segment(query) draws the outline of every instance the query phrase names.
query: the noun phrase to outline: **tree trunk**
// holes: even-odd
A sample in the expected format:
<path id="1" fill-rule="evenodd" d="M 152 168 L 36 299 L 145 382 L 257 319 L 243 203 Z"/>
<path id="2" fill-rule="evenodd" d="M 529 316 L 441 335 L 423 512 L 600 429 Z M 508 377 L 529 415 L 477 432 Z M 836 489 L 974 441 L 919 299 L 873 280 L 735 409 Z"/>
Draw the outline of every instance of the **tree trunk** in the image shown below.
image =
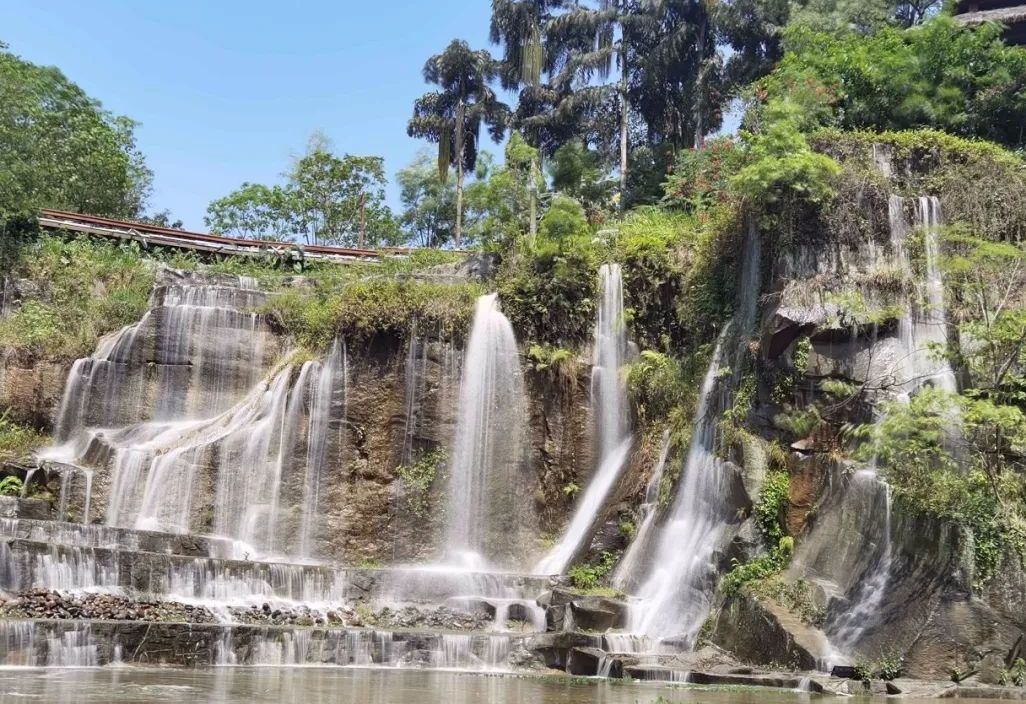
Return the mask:
<path id="1" fill-rule="evenodd" d="M 454 236 L 455 248 L 459 249 L 461 244 L 462 232 L 463 185 L 464 177 L 462 158 L 457 159 L 456 203 L 456 220 Z"/>
<path id="2" fill-rule="evenodd" d="M 708 20 L 703 18 L 699 35 L 698 58 L 698 71 L 696 85 L 696 95 L 694 105 L 694 149 L 700 149 L 704 147 L 704 96 L 706 67 L 705 66 L 705 45 Z"/>
<path id="3" fill-rule="evenodd" d="M 626 209 L 626 201 L 628 166 L 628 133 L 629 107 L 627 93 L 628 88 L 625 50 L 621 48 L 621 83 L 620 87 L 621 99 L 620 136 L 620 210 Z"/>
<path id="4" fill-rule="evenodd" d="M 537 230 L 537 172 L 538 166 L 537 161 L 537 157 L 533 157 L 531 164 L 529 191 L 529 204 L 530 208 L 529 219 L 529 232 L 532 245 L 536 238 Z"/>
<path id="5" fill-rule="evenodd" d="M 464 176 L 463 164 L 464 156 L 464 144 L 463 146 L 465 119 L 464 104 L 461 97 L 456 110 L 455 141 L 455 151 L 457 178 L 456 193 L 456 219 L 454 237 L 455 248 L 459 249 L 462 237 L 463 180 Z"/>

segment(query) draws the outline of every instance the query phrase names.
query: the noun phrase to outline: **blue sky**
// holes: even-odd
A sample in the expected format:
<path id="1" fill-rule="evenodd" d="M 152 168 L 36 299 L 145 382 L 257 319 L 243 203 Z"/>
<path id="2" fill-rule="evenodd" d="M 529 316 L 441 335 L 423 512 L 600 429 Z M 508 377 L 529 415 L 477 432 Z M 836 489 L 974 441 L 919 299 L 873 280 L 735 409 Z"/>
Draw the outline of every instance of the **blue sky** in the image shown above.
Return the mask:
<path id="1" fill-rule="evenodd" d="M 233 190 L 244 181 L 274 182 L 304 148 L 311 131 L 320 130 L 330 137 L 337 152 L 384 156 L 390 178 L 427 144 L 407 137 L 404 129 L 415 98 L 427 90 L 420 73 L 425 60 L 457 36 L 476 46 L 487 46 L 489 0 L 446 2 L 403 0 L 363 3 L 317 0 L 300 3 L 224 0 L 88 0 L 12 0 L 0 4 L 0 38 L 13 52 L 35 63 L 57 66 L 109 109 L 139 121 L 138 140 L 156 177 L 151 207 L 169 209 L 191 229 L 202 229 L 206 203 Z"/>

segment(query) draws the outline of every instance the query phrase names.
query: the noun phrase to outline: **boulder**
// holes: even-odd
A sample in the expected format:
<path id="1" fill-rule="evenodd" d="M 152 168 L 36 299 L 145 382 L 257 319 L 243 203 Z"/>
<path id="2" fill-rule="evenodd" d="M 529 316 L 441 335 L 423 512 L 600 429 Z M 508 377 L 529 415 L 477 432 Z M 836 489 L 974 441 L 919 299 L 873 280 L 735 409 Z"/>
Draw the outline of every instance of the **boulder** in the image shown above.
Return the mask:
<path id="1" fill-rule="evenodd" d="M 569 604 L 575 626 L 586 631 L 603 631 L 625 627 L 627 619 L 627 608 L 625 602 L 603 597 L 577 597 Z"/>
<path id="2" fill-rule="evenodd" d="M 799 618 L 772 600 L 745 593 L 730 596 L 716 617 L 711 637 L 713 643 L 731 652 L 742 661 L 765 666 L 783 664 L 798 670 L 815 670 L 818 662 L 829 654 L 829 643 L 822 632 L 801 622 Z"/>
<path id="3" fill-rule="evenodd" d="M 566 672 L 573 675 L 582 676 L 603 676 L 620 679 L 623 675 L 623 663 L 619 660 L 614 658 L 599 648 L 592 648 L 574 648 L 569 651 L 567 659 Z"/>
<path id="4" fill-rule="evenodd" d="M 569 653 L 573 648 L 601 648 L 601 637 L 575 632 L 561 632 L 559 633 L 548 633 L 536 635 L 527 640 L 525 647 L 530 651 L 538 655 L 544 662 L 547 667 L 558 669 L 566 669 Z"/>

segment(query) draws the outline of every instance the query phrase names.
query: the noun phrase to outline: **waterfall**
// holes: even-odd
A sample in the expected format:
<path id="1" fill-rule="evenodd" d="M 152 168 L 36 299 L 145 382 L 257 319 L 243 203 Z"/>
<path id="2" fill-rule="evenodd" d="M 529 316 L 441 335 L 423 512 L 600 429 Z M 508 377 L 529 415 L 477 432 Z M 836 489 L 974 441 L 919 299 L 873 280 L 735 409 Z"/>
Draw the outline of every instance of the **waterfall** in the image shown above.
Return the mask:
<path id="1" fill-rule="evenodd" d="M 242 544 L 242 553 L 311 557 L 317 530 L 321 483 L 332 428 L 338 419 L 336 393 L 348 391 L 345 343 L 336 340 L 326 360 L 305 362 L 298 371 L 289 364 L 268 375 L 274 339 L 261 315 L 249 311 L 267 299 L 248 277 L 203 276 L 166 271 L 151 297 L 151 308 L 139 322 L 101 340 L 92 356 L 76 361 L 67 382 L 58 417 L 57 446 L 44 451 L 41 457 L 66 463 L 62 485 L 68 488 L 72 473 L 85 477 L 85 514 L 90 513 L 94 470 L 109 470 L 109 481 L 101 482 L 108 526 L 182 533 L 211 531 Z M 66 508 L 69 491 L 61 498 Z"/>
<path id="2" fill-rule="evenodd" d="M 748 336 L 755 323 L 761 278 L 761 243 L 753 222 L 749 224 L 744 242 L 737 310 L 733 319 L 721 334 L 700 390 L 693 431 L 679 486 L 665 523 L 646 541 L 654 543 L 645 573 L 630 608 L 628 630 L 646 638 L 691 647 L 701 625 L 709 611 L 716 582 L 715 554 L 727 538 L 729 526 L 736 521 L 737 507 L 730 499 L 736 494 L 736 470 L 722 462 L 715 454 L 717 428 L 722 410 L 730 403 L 739 376 L 738 368 L 747 353 Z M 634 549 L 648 553 L 649 547 L 640 542 Z"/>
<path id="3" fill-rule="evenodd" d="M 520 490 L 525 480 L 519 476 L 524 457 L 523 425 L 526 417 L 527 404 L 514 332 L 507 318 L 500 311 L 496 293 L 478 298 L 465 355 L 460 392 L 458 419 L 449 471 L 447 523 L 447 547 L 449 560 L 468 566 L 482 566 L 498 552 L 517 551 L 517 534 L 529 527 L 530 497 L 522 497 Z"/>
<path id="4" fill-rule="evenodd" d="M 957 386 L 953 371 L 946 359 L 938 359 L 934 347 L 944 348 L 947 343 L 943 280 L 938 264 L 939 250 L 939 229 L 941 222 L 939 202 L 935 197 L 924 196 L 917 200 L 914 224 L 923 229 L 926 276 L 923 284 L 925 305 L 913 306 L 908 302 L 909 314 L 902 317 L 898 323 L 899 356 L 894 367 L 895 381 L 899 389 L 899 395 L 906 399 L 925 384 L 932 384 L 946 391 L 956 392 Z M 909 264 L 905 243 L 911 228 L 905 214 L 906 200 L 893 194 L 889 201 L 889 215 L 892 246 L 896 264 L 901 270 L 908 270 Z"/>
<path id="5" fill-rule="evenodd" d="M 850 603 L 826 628 L 831 646 L 837 656 L 852 656 L 857 645 L 864 632 L 878 623 L 881 608 L 890 586 L 893 560 L 892 535 L 892 505 L 890 488 L 887 483 L 879 479 L 874 470 L 866 469 L 855 473 L 848 491 L 857 507 L 851 510 L 861 516 L 876 516 L 879 512 L 881 503 L 884 516 L 882 533 L 874 545 L 868 546 L 874 558 L 856 583 L 858 587 Z"/>
<path id="6" fill-rule="evenodd" d="M 318 512 L 323 468 L 325 461 L 333 397 L 336 387 L 336 375 L 341 372 L 343 394 L 347 397 L 349 389 L 347 347 L 336 339 L 328 358 L 323 364 L 317 363 L 316 373 L 311 377 L 309 389 L 311 394 L 303 493 L 303 506 L 298 546 L 299 557 L 314 557 L 311 542 Z M 343 403 L 343 422 L 345 419 L 345 403 Z"/>
<path id="7" fill-rule="evenodd" d="M 640 528 L 616 570 L 613 577 L 613 582 L 616 587 L 626 590 L 631 584 L 634 576 L 640 566 L 642 558 L 642 547 L 648 543 L 655 521 L 660 495 L 662 479 L 670 448 L 670 432 L 667 428 L 663 433 L 657 462 L 652 475 L 646 487 L 644 501 L 640 508 L 642 516 Z"/>
<path id="8" fill-rule="evenodd" d="M 620 375 L 625 360 L 627 347 L 626 326 L 624 318 L 622 272 L 619 264 L 606 264 L 601 267 L 599 274 L 600 301 L 594 331 L 591 400 L 599 451 L 598 466 L 585 491 L 563 538 L 533 570 L 540 574 L 561 574 L 583 547 L 611 491 L 619 478 L 631 446 L 631 440 L 627 432 L 626 403 L 626 391 Z"/>
<path id="9" fill-rule="evenodd" d="M 730 471 L 714 454 L 716 426 L 718 422 L 715 394 L 720 373 L 726 363 L 725 352 L 728 335 L 723 334 L 719 341 L 701 387 L 695 425 L 679 488 L 667 520 L 658 533 L 648 575 L 636 593 L 637 603 L 631 607 L 628 631 L 656 639 L 681 638 L 690 645 L 708 610 L 714 584 L 712 558 L 734 509 L 723 499 L 729 495 Z"/>

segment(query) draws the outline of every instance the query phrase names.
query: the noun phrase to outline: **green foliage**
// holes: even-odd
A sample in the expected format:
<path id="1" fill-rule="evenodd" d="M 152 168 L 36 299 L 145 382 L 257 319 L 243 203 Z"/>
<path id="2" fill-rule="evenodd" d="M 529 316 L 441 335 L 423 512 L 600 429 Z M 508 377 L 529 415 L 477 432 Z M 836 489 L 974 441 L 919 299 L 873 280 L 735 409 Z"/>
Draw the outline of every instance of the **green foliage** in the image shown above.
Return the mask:
<path id="1" fill-rule="evenodd" d="M 0 161 L 0 223 L 10 219 L 34 217 L 38 208 L 45 207 L 122 217 L 134 217 L 140 214 L 150 191 L 152 176 L 135 144 L 134 122 L 127 118 L 113 115 L 55 68 L 34 65 L 6 51 L 7 46 L 0 42 Z"/>
<path id="2" fill-rule="evenodd" d="M 857 677 L 864 680 L 873 679 L 894 680 L 901 676 L 904 664 L 903 656 L 893 651 L 884 651 L 876 659 L 868 661 L 860 661 L 855 664 L 855 672 Z"/>
<path id="3" fill-rule="evenodd" d="M 811 435 L 821 424 L 823 420 L 818 408 L 813 405 L 803 409 L 776 414 L 773 418 L 774 426 L 798 439 L 803 439 Z"/>
<path id="4" fill-rule="evenodd" d="M 806 125 L 807 115 L 799 104 L 789 99 L 780 98 L 769 101 L 763 111 L 761 129 L 757 132 L 744 132 L 742 136 L 747 146 L 748 162 L 731 180 L 732 187 L 753 207 L 764 214 L 764 225 L 773 225 L 779 208 L 793 201 L 814 204 L 825 202 L 833 193 L 832 182 L 841 172 L 841 167 L 831 158 L 813 151 L 802 131 Z"/>
<path id="5" fill-rule="evenodd" d="M 476 299 L 485 292 L 479 284 L 468 282 L 455 284 L 411 279 L 374 278 L 341 282 L 330 288 L 322 286 L 313 291 L 289 289 L 277 294 L 266 305 L 265 312 L 273 314 L 286 333 L 309 350 L 325 350 L 336 337 L 342 337 L 352 344 L 367 341 L 379 336 L 406 339 L 414 318 L 422 325 L 461 335 L 467 330 Z"/>
<path id="6" fill-rule="evenodd" d="M 0 482 L 0 496 L 20 496 L 23 489 L 23 484 L 21 478 L 11 475 L 3 478 Z"/>
<path id="7" fill-rule="evenodd" d="M 533 371 L 544 376 L 557 385 L 567 390 L 575 389 L 578 384 L 578 376 L 580 369 L 580 359 L 575 351 L 564 348 L 539 345 L 533 345 L 528 349 L 527 356 L 532 364 Z"/>
<path id="8" fill-rule="evenodd" d="M 1021 687 L 1026 686 L 1026 661 L 1022 658 L 1017 658 L 1011 667 L 1002 670 L 999 681 L 1002 686 L 1012 686 Z"/>
<path id="9" fill-rule="evenodd" d="M 539 235 L 552 243 L 562 243 L 568 240 L 583 238 L 590 234 L 590 228 L 582 206 L 572 198 L 560 195 L 555 195 L 539 225 Z"/>
<path id="10" fill-rule="evenodd" d="M 667 420 L 676 408 L 689 405 L 694 391 L 692 382 L 686 375 L 681 362 L 676 358 L 650 350 L 643 350 L 636 361 L 627 365 L 624 372 L 627 388 L 640 422 L 644 424 L 658 424 Z"/>
<path id="11" fill-rule="evenodd" d="M 17 424 L 8 418 L 8 413 L 0 414 L 0 463 L 9 460 L 19 459 L 44 443 L 45 439 L 44 435 L 32 428 Z"/>
<path id="12" fill-rule="evenodd" d="M 532 340 L 542 344 L 567 347 L 582 343 L 589 338 L 594 318 L 594 298 L 597 286 L 597 259 L 594 247 L 585 239 L 572 237 L 558 242 L 540 238 L 535 247 L 528 246 L 505 261 L 499 276 L 498 287 L 504 311 L 518 332 L 518 338 Z"/>
<path id="13" fill-rule="evenodd" d="M 399 221 L 405 232 L 407 241 L 423 247 L 438 247 L 450 242 L 453 238 L 456 215 L 456 199 L 455 186 L 449 181 L 442 182 L 438 177 L 437 166 L 429 153 L 421 151 L 413 162 L 398 172 L 396 178 L 400 188 L 400 200 L 405 208 Z"/>
<path id="14" fill-rule="evenodd" d="M 784 558 L 777 550 L 768 554 L 760 556 L 745 563 L 734 560 L 732 568 L 720 581 L 719 588 L 726 595 L 731 595 L 739 593 L 743 587 L 751 583 L 764 581 L 778 574 L 787 564 Z"/>
<path id="15" fill-rule="evenodd" d="M 576 565 L 570 568 L 568 572 L 572 586 L 576 589 L 588 591 L 598 589 L 606 577 L 615 566 L 620 556 L 618 552 L 603 551 L 597 563 L 591 563 Z"/>
<path id="16" fill-rule="evenodd" d="M 764 536 L 771 544 L 781 546 L 785 537 L 785 530 L 784 522 L 789 503 L 790 481 L 790 475 L 783 471 L 776 471 L 769 474 L 765 479 L 754 507 L 754 517 L 757 525 Z M 791 542 L 793 548 L 793 539 L 788 537 Z"/>
<path id="17" fill-rule="evenodd" d="M 16 251 L 13 269 L 16 275 L 31 280 L 41 287 L 40 296 L 26 300 L 18 309 L 0 319 L 0 346 L 26 358 L 73 359 L 86 356 L 94 349 L 98 338 L 139 320 L 147 308 L 154 277 L 152 264 L 145 261 L 135 243 L 120 244 L 80 237 L 70 239 L 47 235 L 25 244 Z"/>
<path id="18" fill-rule="evenodd" d="M 535 167 L 538 151 L 526 143 L 520 133 L 514 131 L 506 145 L 504 162 L 497 166 L 490 154 L 484 152 L 479 156 L 474 181 L 466 188 L 468 235 L 486 247 L 504 251 L 512 247 L 520 236 L 530 231 L 531 204 L 532 194 L 544 190 L 546 181 Z"/>
<path id="19" fill-rule="evenodd" d="M 694 219 L 682 213 L 654 207 L 643 207 L 631 211 L 617 226 L 617 235 L 613 243 L 612 259 L 621 264 L 624 289 L 625 305 L 629 311 L 632 325 L 632 336 L 643 347 L 668 351 L 684 345 L 682 326 L 678 324 L 677 307 L 687 281 L 687 266 L 694 255 L 693 250 L 699 237 L 698 226 Z"/>
<path id="20" fill-rule="evenodd" d="M 602 168 L 601 155 L 587 146 L 582 140 L 574 139 L 557 149 L 548 167 L 554 189 L 581 202 L 590 213 L 599 210 L 609 205 L 614 183 L 606 177 L 606 170 Z"/>
<path id="21" fill-rule="evenodd" d="M 302 235 L 307 244 L 355 245 L 360 244 L 395 244 L 399 241 L 397 225 L 385 201 L 384 189 L 387 181 L 382 157 L 346 155 L 339 157 L 332 153 L 330 142 L 322 135 L 315 133 L 310 140 L 306 154 L 298 159 L 289 173 L 287 185 L 270 187 L 258 184 L 244 183 L 240 189 L 223 198 L 210 202 L 204 221 L 213 231 L 254 238 L 290 239 Z"/>
<path id="22" fill-rule="evenodd" d="M 831 121 L 844 128 L 891 130 L 932 127 L 959 135 L 978 137 L 1013 146 L 1022 144 L 1024 136 L 1021 127 L 1026 121 L 1026 91 L 1020 77 L 1026 74 L 1026 53 L 1001 42 L 1001 30 L 995 24 L 968 29 L 943 16 L 913 30 L 888 28 L 868 36 L 852 33 L 819 32 L 807 26 L 795 26 L 786 31 L 786 54 L 772 78 L 765 84 L 771 95 L 785 96 L 786 84 L 808 79 L 828 89 L 836 103 Z"/>
<path id="23" fill-rule="evenodd" d="M 683 150 L 678 154 L 676 163 L 664 186 L 666 194 L 662 201 L 666 205 L 691 211 L 700 211 L 714 206 L 727 204 L 732 196 L 731 178 L 743 168 L 749 159 L 748 154 L 733 137 L 722 137 L 708 142 L 701 149 Z"/>
<path id="24" fill-rule="evenodd" d="M 426 517 L 430 510 L 430 494 L 431 488 L 439 471 L 444 468 L 449 456 L 444 449 L 438 448 L 422 454 L 412 465 L 401 465 L 396 468 L 396 473 L 400 480 L 403 488 L 403 495 L 408 509 L 416 516 L 420 518 Z"/>
<path id="25" fill-rule="evenodd" d="M 637 536 L 638 528 L 633 521 L 622 521 L 619 525 L 619 529 L 622 535 L 629 541 L 633 540 Z"/>
<path id="26" fill-rule="evenodd" d="M 974 583 L 978 588 L 987 583 L 1008 550 L 1026 555 L 1026 522 L 1023 515 L 1023 498 L 1026 494 L 1022 453 L 1026 445 L 1026 417 L 1019 408 L 999 405 L 988 400 L 950 394 L 927 387 L 905 404 L 895 402 L 885 406 L 883 418 L 877 423 L 853 429 L 853 435 L 865 441 L 857 452 L 862 459 L 876 458 L 899 500 L 918 513 L 956 522 L 972 533 L 974 552 Z"/>

